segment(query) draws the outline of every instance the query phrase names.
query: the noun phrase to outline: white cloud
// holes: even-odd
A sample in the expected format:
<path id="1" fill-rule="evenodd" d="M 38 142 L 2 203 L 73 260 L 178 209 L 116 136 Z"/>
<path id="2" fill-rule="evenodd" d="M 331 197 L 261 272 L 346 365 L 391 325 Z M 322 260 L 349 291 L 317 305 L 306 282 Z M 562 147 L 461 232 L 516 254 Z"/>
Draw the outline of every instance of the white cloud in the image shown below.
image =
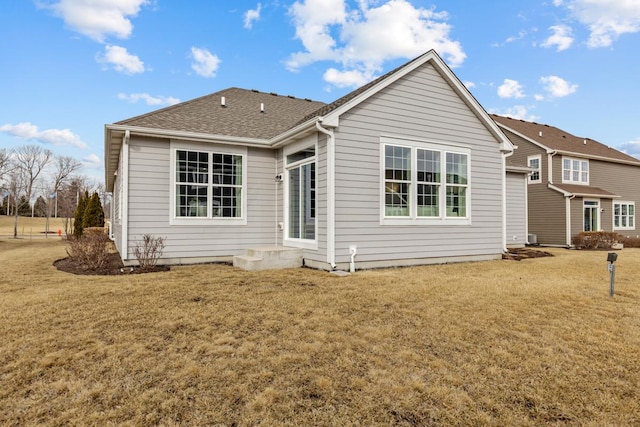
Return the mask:
<path id="1" fill-rule="evenodd" d="M 210 78 L 215 77 L 218 68 L 221 61 L 218 57 L 210 52 L 206 49 L 191 47 L 191 54 L 193 59 L 192 68 L 197 74 L 203 77 Z"/>
<path id="2" fill-rule="evenodd" d="M 470 81 L 464 81 L 462 82 L 467 89 L 471 89 L 477 86 L 476 85 L 474 82 Z"/>
<path id="3" fill-rule="evenodd" d="M 90 155 L 84 157 L 81 162 L 85 168 L 92 169 L 101 169 L 103 165 L 102 161 L 98 155 L 94 154 L 88 154 Z"/>
<path id="4" fill-rule="evenodd" d="M 244 28 L 247 29 L 251 29 L 254 21 L 256 21 L 260 19 L 260 15 L 262 7 L 260 3 L 258 3 L 257 8 L 252 10 L 248 10 L 244 15 Z"/>
<path id="5" fill-rule="evenodd" d="M 113 45 L 106 45 L 104 54 L 97 57 L 98 62 L 110 64 L 117 71 L 126 74 L 131 74 L 142 73 L 146 70 L 143 62 L 135 55 L 129 53 L 126 48 Z"/>
<path id="6" fill-rule="evenodd" d="M 47 7 L 64 20 L 65 24 L 73 30 L 91 38 L 101 43 L 109 36 L 114 36 L 121 39 L 127 38 L 132 34 L 133 26 L 129 18 L 136 16 L 143 5 L 149 4 L 149 0 L 61 0 Z"/>
<path id="7" fill-rule="evenodd" d="M 556 47 L 556 51 L 559 52 L 568 49 L 572 44 L 574 40 L 571 27 L 564 25 L 557 25 L 549 27 L 549 29 L 553 34 L 542 43 L 541 46 L 549 48 Z"/>
<path id="8" fill-rule="evenodd" d="M 505 79 L 502 85 L 499 86 L 497 91 L 499 98 L 521 98 L 525 97 L 522 85 L 518 81 L 510 79 Z"/>
<path id="9" fill-rule="evenodd" d="M 576 92 L 578 86 L 577 84 L 573 84 L 557 76 L 544 76 L 540 78 L 540 83 L 542 83 L 546 92 L 551 96 L 555 98 L 559 98 L 567 96 Z"/>
<path id="10" fill-rule="evenodd" d="M 79 148 L 84 148 L 88 145 L 81 140 L 79 136 L 75 134 L 68 129 L 51 129 L 40 131 L 37 126 L 27 122 L 23 122 L 15 125 L 7 124 L 0 126 L 0 131 L 22 139 L 36 141 L 57 146 L 71 146 Z"/>
<path id="11" fill-rule="evenodd" d="M 627 154 L 640 159 L 640 137 L 634 141 L 630 141 L 622 144 L 617 148 L 621 151 Z"/>
<path id="12" fill-rule="evenodd" d="M 527 107 L 522 105 L 516 105 L 507 109 L 502 111 L 495 110 L 491 110 L 490 112 L 499 115 L 532 122 L 537 120 L 538 117 L 529 112 Z"/>
<path id="13" fill-rule="evenodd" d="M 340 71 L 334 68 L 330 68 L 324 73 L 323 77 L 325 81 L 339 88 L 350 87 L 358 87 L 363 85 L 372 80 L 373 76 L 366 71 L 351 70 L 345 71 Z"/>
<path id="14" fill-rule="evenodd" d="M 331 61 L 341 64 L 342 70 L 332 68 L 325 73 L 325 78 L 334 78 L 329 83 L 340 82 L 345 85 L 350 79 L 354 86 L 358 80 L 357 75 L 366 76 L 370 80 L 381 70 L 384 62 L 401 58 L 413 58 L 433 48 L 453 67 L 461 65 L 466 57 L 459 42 L 452 40 L 449 35 L 451 27 L 446 21 L 448 17 L 445 12 L 436 12 L 432 9 L 416 8 L 406 0 L 390 0 L 386 2 L 359 0 L 356 9 L 349 10 L 345 0 L 305 0 L 295 2 L 290 10 L 296 27 L 296 36 L 302 43 L 305 50 L 292 54 L 286 62 L 287 69 L 294 71 L 317 61 Z"/>
<path id="15" fill-rule="evenodd" d="M 144 101 L 148 105 L 154 106 L 167 105 L 174 105 L 180 102 L 179 98 L 160 96 L 152 96 L 146 93 L 134 93 L 130 94 L 120 93 L 117 95 L 118 99 L 127 101 L 131 103 L 136 103 L 139 101 Z"/>
<path id="16" fill-rule="evenodd" d="M 620 35 L 627 33 L 635 33 L 640 31 L 640 3 L 636 0 L 567 0 L 565 1 L 554 1 L 554 5 L 560 7 L 565 7 L 570 11 L 571 15 L 581 23 L 589 28 L 590 32 L 590 36 L 587 42 L 588 46 L 593 48 L 610 46 Z"/>

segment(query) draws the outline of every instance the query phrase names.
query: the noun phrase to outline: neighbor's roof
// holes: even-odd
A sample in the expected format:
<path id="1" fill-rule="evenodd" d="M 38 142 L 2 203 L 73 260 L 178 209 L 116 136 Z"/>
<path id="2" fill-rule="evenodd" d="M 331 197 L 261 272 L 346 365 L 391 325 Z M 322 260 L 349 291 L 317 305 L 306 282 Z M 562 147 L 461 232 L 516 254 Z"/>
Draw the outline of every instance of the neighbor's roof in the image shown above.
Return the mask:
<path id="1" fill-rule="evenodd" d="M 600 188 L 596 187 L 574 184 L 553 184 L 552 188 L 559 190 L 563 193 L 568 195 L 572 195 L 586 197 L 613 198 L 619 198 L 620 196 L 616 194 Z"/>
<path id="2" fill-rule="evenodd" d="M 561 129 L 548 125 L 500 116 L 491 113 L 491 118 L 499 124 L 506 128 L 514 131 L 539 144 L 552 150 L 574 153 L 582 155 L 586 157 L 597 157 L 625 162 L 632 162 L 640 165 L 640 160 L 590 138 L 578 137 L 571 134 Z"/>
<path id="3" fill-rule="evenodd" d="M 192 132 L 248 138 L 269 139 L 289 129 L 303 117 L 323 107 L 326 103 L 281 95 L 237 88 L 229 88 L 218 92 L 118 122 L 115 124 L 139 127 Z M 224 107 L 221 97 L 225 98 Z M 265 111 L 260 111 L 262 105 Z"/>

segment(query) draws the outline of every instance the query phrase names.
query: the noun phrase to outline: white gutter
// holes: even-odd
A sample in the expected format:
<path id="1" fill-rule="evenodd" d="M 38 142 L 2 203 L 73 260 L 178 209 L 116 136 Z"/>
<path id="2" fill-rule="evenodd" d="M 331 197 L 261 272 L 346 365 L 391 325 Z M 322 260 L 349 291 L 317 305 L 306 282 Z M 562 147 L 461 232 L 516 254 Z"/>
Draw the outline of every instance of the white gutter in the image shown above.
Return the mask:
<path id="1" fill-rule="evenodd" d="M 129 215 L 128 208 L 128 193 L 129 188 L 128 184 L 129 170 L 129 151 L 130 131 L 126 129 L 123 136 L 122 151 L 123 155 L 122 160 L 122 171 L 121 175 L 122 183 L 122 189 L 121 224 L 121 257 L 123 252 L 124 254 L 123 260 L 129 259 L 128 250 L 128 219 Z"/>
<path id="2" fill-rule="evenodd" d="M 131 126 L 110 124 L 105 127 L 112 131 L 120 131 L 133 133 L 140 136 L 145 136 L 178 139 L 203 142 L 213 142 L 222 144 L 245 145 L 249 146 L 266 147 L 270 147 L 270 143 L 267 139 L 238 137 L 223 135 L 216 135 L 205 133 L 182 131 Z"/>
<path id="3" fill-rule="evenodd" d="M 324 128 L 321 124 L 321 119 L 315 122 L 316 129 L 327 136 L 327 262 L 330 266 L 332 270 L 336 270 L 335 255 L 335 137 L 333 129 Z"/>

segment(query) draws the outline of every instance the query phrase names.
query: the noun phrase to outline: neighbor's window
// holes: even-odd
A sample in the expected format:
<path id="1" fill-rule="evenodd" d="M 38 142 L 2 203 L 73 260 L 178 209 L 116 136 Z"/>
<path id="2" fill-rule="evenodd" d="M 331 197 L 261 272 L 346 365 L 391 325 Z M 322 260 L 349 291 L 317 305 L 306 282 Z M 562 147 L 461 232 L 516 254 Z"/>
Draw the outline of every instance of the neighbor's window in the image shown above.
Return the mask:
<path id="1" fill-rule="evenodd" d="M 468 179 L 469 169 L 468 154 L 435 149 L 427 149 L 418 147 L 384 144 L 384 218 L 466 218 L 468 211 Z"/>
<path id="2" fill-rule="evenodd" d="M 183 218 L 193 217 L 206 218 L 242 218 L 243 166 L 243 155 L 230 154 L 201 151 L 176 150 L 175 201 L 175 216 Z"/>
<path id="3" fill-rule="evenodd" d="M 588 160 L 584 160 L 572 158 L 563 157 L 563 182 L 566 183 L 589 184 L 589 164 Z"/>
<path id="4" fill-rule="evenodd" d="M 535 170 L 530 174 L 527 181 L 531 184 L 537 183 L 541 183 L 541 155 L 537 154 L 539 155 L 528 156 L 527 160 L 529 168 Z"/>
<path id="5" fill-rule="evenodd" d="M 635 229 L 635 206 L 634 202 L 614 202 L 614 213 L 613 217 L 614 223 L 614 229 Z"/>

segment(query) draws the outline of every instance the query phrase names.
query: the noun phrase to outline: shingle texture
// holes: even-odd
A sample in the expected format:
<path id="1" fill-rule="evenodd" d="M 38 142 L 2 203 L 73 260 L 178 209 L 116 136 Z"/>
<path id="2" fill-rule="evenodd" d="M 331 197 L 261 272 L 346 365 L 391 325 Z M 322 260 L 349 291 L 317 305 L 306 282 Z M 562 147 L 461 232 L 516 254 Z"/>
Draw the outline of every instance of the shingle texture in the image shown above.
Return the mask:
<path id="1" fill-rule="evenodd" d="M 118 122 L 115 124 L 151 128 L 248 138 L 269 139 L 289 129 L 302 118 L 326 105 L 325 103 L 268 93 L 236 88 L 230 88 L 218 92 Z M 221 97 L 225 97 L 225 106 L 221 105 Z M 261 103 L 265 111 L 261 112 Z"/>
<path id="2" fill-rule="evenodd" d="M 596 187 L 580 185 L 572 184 L 554 184 L 554 186 L 563 190 L 568 193 L 575 194 L 587 194 L 595 196 L 608 197 L 617 197 L 617 195 L 603 189 Z"/>
<path id="3" fill-rule="evenodd" d="M 501 124 L 553 150 L 566 151 L 584 155 L 588 157 L 594 156 L 624 161 L 633 162 L 640 164 L 640 160 L 617 150 L 590 138 L 578 137 L 571 134 L 563 130 L 552 126 L 505 117 L 492 114 L 491 117 L 499 124 Z"/>

